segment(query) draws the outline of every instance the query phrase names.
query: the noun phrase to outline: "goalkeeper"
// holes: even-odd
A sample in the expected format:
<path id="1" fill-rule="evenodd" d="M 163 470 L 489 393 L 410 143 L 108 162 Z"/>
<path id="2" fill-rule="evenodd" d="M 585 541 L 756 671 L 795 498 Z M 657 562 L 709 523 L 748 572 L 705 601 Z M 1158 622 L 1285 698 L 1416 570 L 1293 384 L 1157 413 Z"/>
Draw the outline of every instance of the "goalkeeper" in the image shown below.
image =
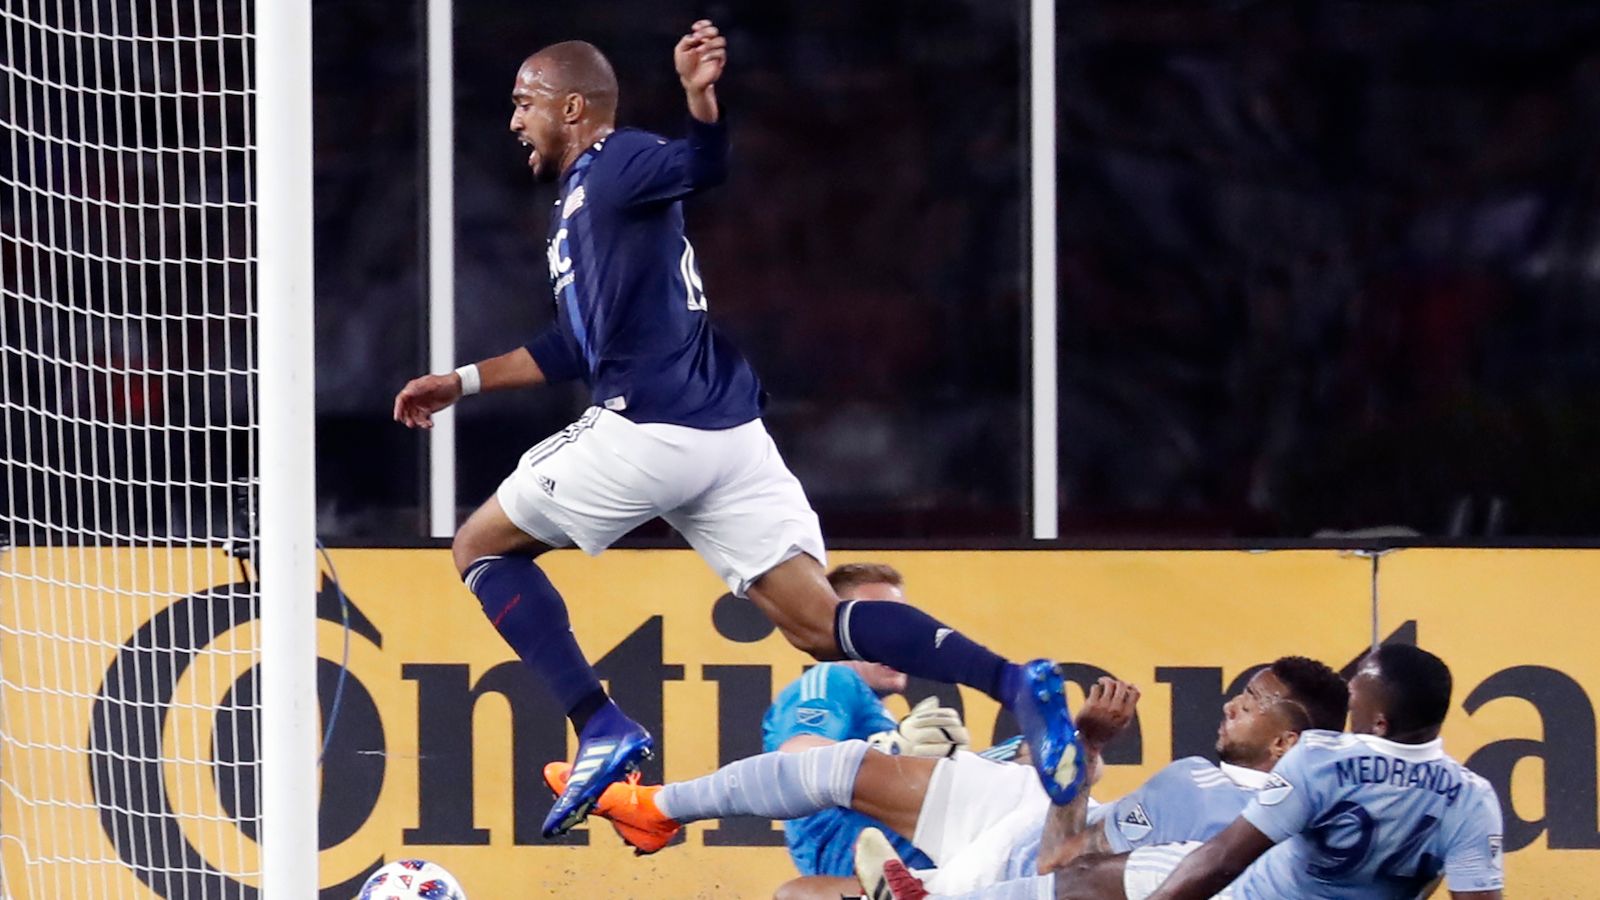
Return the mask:
<path id="1" fill-rule="evenodd" d="M 874 662 L 820 663 L 781 691 L 763 718 L 763 751 L 799 751 L 844 740 L 864 740 L 887 753 L 918 751 L 903 735 L 879 697 L 904 691 L 908 676 L 892 668 Z M 802 877 L 780 889 L 779 897 L 804 897 L 810 876 L 833 876 L 854 879 L 853 848 L 857 836 L 866 828 L 885 828 L 881 822 L 862 813 L 842 808 L 830 808 L 784 823 L 786 845 Z M 889 565 L 866 563 L 838 566 L 826 576 L 840 599 L 905 602 L 902 575 Z M 926 721 L 943 744 L 944 753 L 966 744 L 967 734 L 954 710 L 938 710 L 932 697 L 907 718 L 907 723 Z M 897 833 L 891 840 L 897 852 L 916 867 L 931 868 L 933 862 Z"/>

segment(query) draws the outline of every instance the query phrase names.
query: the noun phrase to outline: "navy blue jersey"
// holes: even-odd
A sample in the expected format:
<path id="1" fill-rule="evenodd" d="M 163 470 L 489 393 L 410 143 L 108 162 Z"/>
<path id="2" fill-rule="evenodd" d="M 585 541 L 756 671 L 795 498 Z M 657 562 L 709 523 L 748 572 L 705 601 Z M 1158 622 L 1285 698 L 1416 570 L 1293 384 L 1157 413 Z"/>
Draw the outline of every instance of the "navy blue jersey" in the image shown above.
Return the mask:
<path id="1" fill-rule="evenodd" d="M 757 376 L 738 351 L 712 328 L 694 250 L 685 235 L 681 199 L 723 181 L 726 174 L 727 136 L 722 124 L 705 125 L 691 119 L 689 138 L 671 141 L 637 129 L 618 130 L 590 147 L 564 172 L 552 217 L 547 253 L 556 314 L 552 325 L 526 345 L 550 384 L 580 379 L 590 388 L 591 402 L 640 423 L 667 423 L 708 430 L 734 427 L 759 417 L 765 399 Z"/>

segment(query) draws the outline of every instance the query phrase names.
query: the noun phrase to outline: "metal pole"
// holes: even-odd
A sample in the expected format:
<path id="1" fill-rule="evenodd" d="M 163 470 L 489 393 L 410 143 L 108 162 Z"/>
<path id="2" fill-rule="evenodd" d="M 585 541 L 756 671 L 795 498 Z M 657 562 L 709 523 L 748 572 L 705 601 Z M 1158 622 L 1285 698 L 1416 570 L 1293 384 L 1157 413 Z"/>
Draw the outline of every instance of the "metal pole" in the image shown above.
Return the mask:
<path id="1" fill-rule="evenodd" d="M 263 0 L 254 4 L 257 17 L 255 67 L 258 204 L 257 211 L 257 309 L 259 317 L 260 585 L 262 896 L 267 900 L 304 900 L 318 892 L 318 701 L 316 688 L 313 260 L 311 0 Z"/>
<path id="2" fill-rule="evenodd" d="M 1056 177 L 1055 15 L 1054 0 L 1030 0 L 1029 163 L 1031 190 L 1031 368 L 1032 526 L 1034 539 L 1048 540 L 1059 537 L 1057 414 L 1057 210 Z"/>
<path id="3" fill-rule="evenodd" d="M 427 0 L 427 63 L 428 273 L 429 371 L 448 372 L 456 367 L 455 350 L 453 168 L 453 0 Z M 429 475 L 430 534 L 435 537 L 450 537 L 456 529 L 456 423 L 453 409 L 436 414 L 430 436 Z"/>

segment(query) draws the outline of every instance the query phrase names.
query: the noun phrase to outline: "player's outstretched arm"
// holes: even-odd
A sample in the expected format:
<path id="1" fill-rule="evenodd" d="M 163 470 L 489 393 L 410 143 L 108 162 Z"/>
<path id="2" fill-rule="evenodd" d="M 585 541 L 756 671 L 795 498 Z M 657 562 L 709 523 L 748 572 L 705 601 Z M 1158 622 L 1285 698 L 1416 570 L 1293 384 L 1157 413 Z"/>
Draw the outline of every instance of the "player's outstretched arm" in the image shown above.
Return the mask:
<path id="1" fill-rule="evenodd" d="M 1147 900 L 1207 900 L 1230 884 L 1253 862 L 1275 844 L 1271 839 L 1241 816 L 1229 826 L 1185 858 L 1166 880 Z"/>
<path id="2" fill-rule="evenodd" d="M 1073 802 L 1063 806 L 1051 806 L 1047 814 L 1037 863 L 1040 874 L 1063 870 L 1081 855 L 1114 852 L 1105 835 L 1106 821 L 1090 827 L 1086 825 L 1089 791 L 1083 791 Z M 1075 722 L 1085 746 L 1086 758 L 1094 778 L 1098 777 L 1100 755 L 1105 745 L 1124 730 L 1132 720 L 1140 694 L 1136 686 L 1103 676 L 1088 691 L 1085 702 L 1078 712 Z"/>
<path id="3" fill-rule="evenodd" d="M 462 378 L 457 372 L 442 375 L 424 375 L 409 382 L 395 397 L 393 419 L 409 427 L 429 429 L 433 425 L 432 414 L 452 405 L 464 395 Z M 480 384 L 478 391 L 490 391 L 533 386 L 545 383 L 545 375 L 526 347 L 519 348 L 476 364 Z"/>
<path id="4" fill-rule="evenodd" d="M 693 24 L 689 33 L 679 40 L 674 50 L 674 64 L 684 89 L 690 114 L 698 121 L 709 124 L 718 121 L 720 114 L 714 88 L 715 82 L 720 78 L 727 59 L 727 40 L 710 20 L 702 19 Z"/>

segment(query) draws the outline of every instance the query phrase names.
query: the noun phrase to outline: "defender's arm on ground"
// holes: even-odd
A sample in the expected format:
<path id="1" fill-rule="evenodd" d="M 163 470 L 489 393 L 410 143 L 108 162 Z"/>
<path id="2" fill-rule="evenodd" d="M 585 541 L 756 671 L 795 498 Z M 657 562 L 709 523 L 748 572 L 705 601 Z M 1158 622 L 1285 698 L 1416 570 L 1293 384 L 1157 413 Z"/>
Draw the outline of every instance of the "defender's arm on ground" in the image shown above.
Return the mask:
<path id="1" fill-rule="evenodd" d="M 1252 863 L 1274 845 L 1274 841 L 1242 817 L 1185 858 L 1149 900 L 1206 900 L 1228 886 Z"/>
<path id="2" fill-rule="evenodd" d="M 410 381 L 395 397 L 393 419 L 412 428 L 432 428 L 432 414 L 448 407 L 462 397 L 462 383 L 460 375 L 453 372 L 442 375 L 425 375 Z M 525 346 L 477 363 L 482 392 L 540 385 L 547 382 L 546 375 Z"/>

